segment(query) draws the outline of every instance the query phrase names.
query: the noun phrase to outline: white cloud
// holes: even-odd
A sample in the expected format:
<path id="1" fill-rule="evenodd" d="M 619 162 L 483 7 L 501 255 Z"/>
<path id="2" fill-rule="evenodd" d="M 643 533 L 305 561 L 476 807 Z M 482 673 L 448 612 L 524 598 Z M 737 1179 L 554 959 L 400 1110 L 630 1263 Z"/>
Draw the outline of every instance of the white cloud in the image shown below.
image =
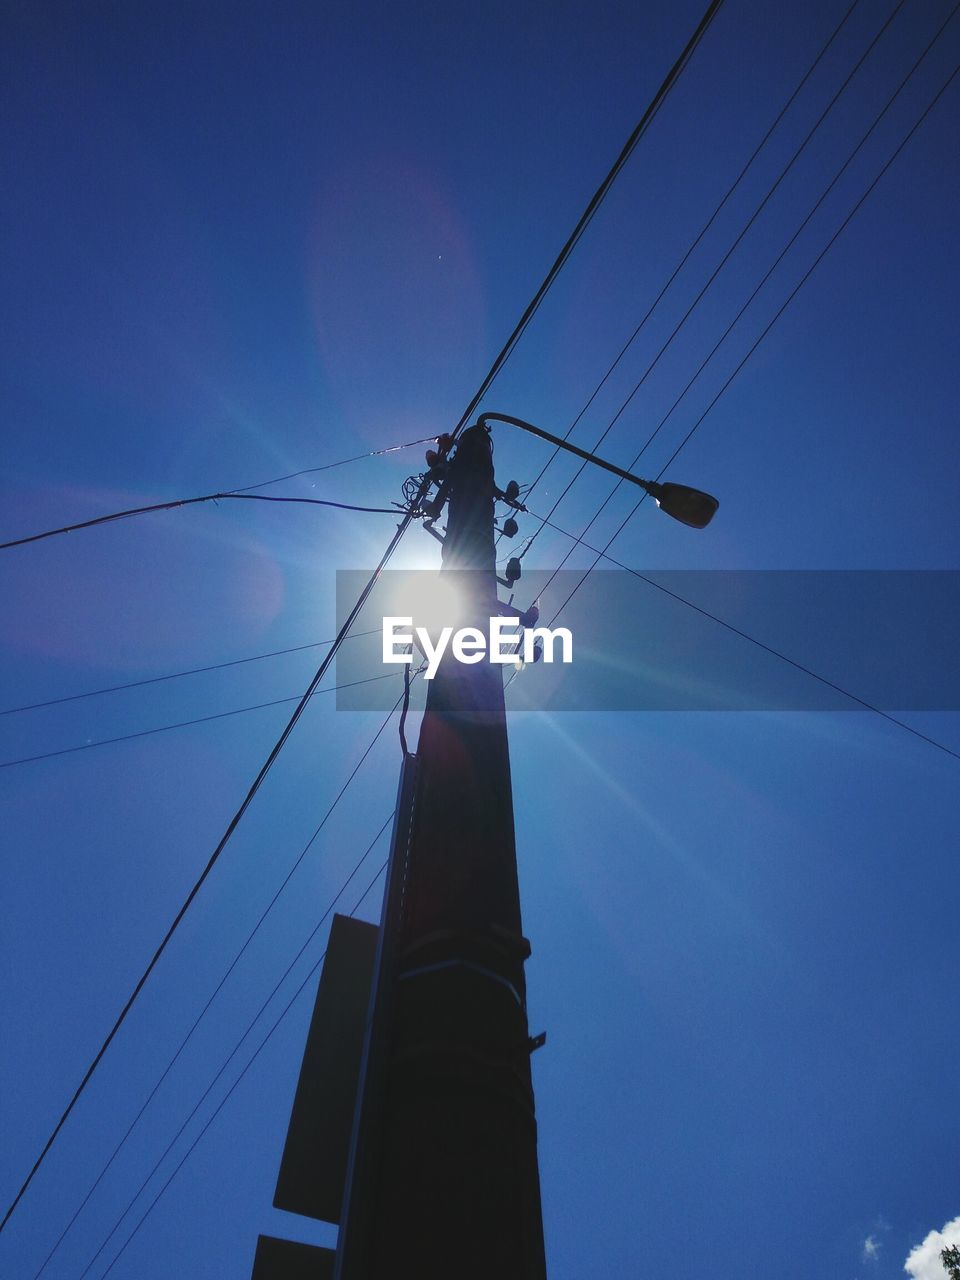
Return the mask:
<path id="1" fill-rule="evenodd" d="M 941 1231 L 930 1231 L 922 1243 L 913 1247 L 904 1265 L 904 1270 L 915 1280 L 947 1280 L 948 1275 L 940 1259 L 941 1250 L 952 1245 L 960 1245 L 960 1215 L 945 1224 Z"/>
<path id="2" fill-rule="evenodd" d="M 881 1242 L 872 1233 L 864 1240 L 862 1250 L 862 1260 L 865 1262 L 874 1262 L 878 1260 L 881 1249 Z"/>

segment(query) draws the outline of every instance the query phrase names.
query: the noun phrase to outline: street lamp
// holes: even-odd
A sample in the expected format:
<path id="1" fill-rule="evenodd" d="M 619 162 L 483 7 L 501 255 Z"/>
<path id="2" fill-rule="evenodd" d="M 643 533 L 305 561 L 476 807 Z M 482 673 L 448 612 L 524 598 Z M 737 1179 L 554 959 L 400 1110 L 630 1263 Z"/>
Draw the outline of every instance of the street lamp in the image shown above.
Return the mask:
<path id="1" fill-rule="evenodd" d="M 490 420 L 507 423 L 539 437 L 638 486 L 655 499 L 658 507 L 673 518 L 693 528 L 702 529 L 708 525 L 719 507 L 719 501 L 710 494 L 684 485 L 668 482 L 647 481 L 604 460 L 521 419 L 507 415 L 492 412 L 479 415 L 478 424 L 485 426 Z"/>

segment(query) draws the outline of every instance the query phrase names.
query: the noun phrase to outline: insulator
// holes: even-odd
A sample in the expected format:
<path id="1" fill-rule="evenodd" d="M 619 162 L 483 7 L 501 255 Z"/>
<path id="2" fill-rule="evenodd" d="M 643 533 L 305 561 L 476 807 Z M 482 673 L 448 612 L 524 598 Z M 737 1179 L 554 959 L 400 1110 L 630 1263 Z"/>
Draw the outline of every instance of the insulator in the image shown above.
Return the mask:
<path id="1" fill-rule="evenodd" d="M 522 571 L 520 561 L 518 557 L 512 557 L 507 563 L 504 574 L 506 581 L 511 585 L 520 579 Z"/>
<path id="2" fill-rule="evenodd" d="M 516 502 L 519 496 L 520 488 L 518 482 L 511 480 L 507 485 L 504 493 L 504 497 L 506 501 L 511 503 Z"/>
<path id="3" fill-rule="evenodd" d="M 428 467 L 433 468 L 439 460 L 440 456 L 437 451 L 433 449 L 426 450 L 425 456 Z"/>
<path id="4" fill-rule="evenodd" d="M 507 538 L 512 538 L 518 533 L 518 525 L 516 520 L 511 517 L 504 521 L 502 527 L 502 532 Z"/>
<path id="5" fill-rule="evenodd" d="M 540 615 L 540 611 L 537 605 L 533 604 L 525 611 L 519 614 L 519 621 L 520 625 L 525 628 L 531 628 L 535 626 L 539 619 Z"/>

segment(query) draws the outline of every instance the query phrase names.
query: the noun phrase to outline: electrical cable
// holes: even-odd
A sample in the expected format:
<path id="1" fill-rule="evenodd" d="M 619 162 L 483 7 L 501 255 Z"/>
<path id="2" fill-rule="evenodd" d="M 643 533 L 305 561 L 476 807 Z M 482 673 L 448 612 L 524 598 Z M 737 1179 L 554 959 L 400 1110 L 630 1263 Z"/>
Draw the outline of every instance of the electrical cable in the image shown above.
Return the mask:
<path id="1" fill-rule="evenodd" d="M 232 960 L 129 1125 L 35 1274 L 34 1280 L 38 1280 L 99 1185 L 180 1057 L 202 1021 L 276 904 L 285 889 L 318 838 L 352 782 L 372 751 L 400 703 L 399 698 L 390 710 L 324 814 L 320 822 L 289 869 L 286 875 Z"/>
<path id="2" fill-rule="evenodd" d="M 960 1 L 952 9 L 875 118 L 801 222 L 791 237 L 767 270 L 727 327 L 646 440 L 640 450 L 633 459 L 628 469 L 632 470 L 668 421 L 701 374 L 730 334 L 796 241 L 829 194 L 867 141 L 875 129 L 928 55 L 960 8 Z M 554 513 L 562 499 L 582 473 L 587 464 L 583 463 L 570 483 L 553 505 L 537 531 L 532 535 L 522 553 L 524 556 L 533 544 L 539 531 Z M 604 500 L 583 532 L 587 532 L 622 485 L 622 479 L 613 488 Z M 912 135 L 912 131 L 904 140 L 877 177 L 873 185 L 882 177 L 886 169 Z M 742 366 L 741 364 L 708 407 L 698 424 L 713 405 Z M 545 590 L 569 558 L 571 549 L 545 584 Z M 604 437 L 623 411 L 633 394 L 632 392 L 605 431 Z M 787 300 L 785 307 L 808 276 L 804 276 L 797 287 Z M 860 201 L 860 204 L 874 187 L 870 186 Z M 925 113 L 913 128 L 919 127 L 925 117 Z M 658 474 L 657 479 L 661 477 L 666 469 L 665 465 Z M 819 257 L 810 269 L 809 275 L 820 260 Z M 939 93 L 927 109 L 931 109 L 939 96 Z M 847 220 L 857 211 L 859 203 L 852 211 Z M 833 239 L 843 230 L 846 222 L 839 229 Z M 756 343 L 747 354 L 747 359 L 755 348 Z M 666 465 L 673 461 L 676 456 L 676 451 Z M 948 80 L 940 92 L 945 90 L 950 81 Z M 768 330 L 765 330 L 758 341 L 762 340 Z M 776 320 L 780 313 L 778 312 L 768 329 Z M 826 249 L 834 242 L 831 238 Z"/>
<path id="3" fill-rule="evenodd" d="M 1 543 L 0 550 L 13 548 L 57 536 L 149 513 L 176 509 L 195 504 L 225 500 L 240 500 L 315 505 L 353 511 L 398 515 L 398 507 L 388 508 L 370 507 L 312 498 L 262 495 L 249 493 L 227 492 L 219 492 L 205 495 L 144 506 L 120 511 Z"/>
<path id="4" fill-rule="evenodd" d="M 122 684 L 60 697 L 22 706 L 0 709 L 0 716 L 26 712 L 111 693 L 123 691 L 203 673 L 207 673 L 272 658 L 305 651 L 334 643 L 331 637 L 320 641 L 255 655 L 247 657 L 147 678 Z M 345 638 L 351 640 L 379 633 L 379 628 L 355 633 Z"/>
<path id="5" fill-rule="evenodd" d="M 323 472 L 366 459 L 390 454 L 434 440 L 435 435 L 371 451 L 317 467 L 302 470 L 249 486 L 235 488 L 229 491 L 186 500 L 169 505 L 177 506 L 229 497 L 242 497 L 260 489 L 307 475 Z M 137 508 L 26 538 L 0 544 L 0 550 L 93 525 L 150 511 L 168 509 L 168 503 L 152 507 Z M 347 505 L 308 499 L 282 498 L 273 501 L 287 501 L 314 502 L 319 505 L 342 506 L 346 509 L 380 511 L 389 509 L 355 507 Z M 396 514 L 396 510 L 390 510 L 390 514 Z"/>
<path id="6" fill-rule="evenodd" d="M 253 485 L 231 490 L 232 494 L 242 494 L 304 476 L 326 471 L 340 467 L 344 465 L 374 457 L 383 456 L 425 443 L 436 441 L 437 436 L 429 436 L 412 441 L 372 451 L 346 459 L 317 467 L 305 469 Z"/>
<path id="7" fill-rule="evenodd" d="M 593 196 L 534 296 L 451 434 L 455 440 L 471 417 L 504 365 L 610 189 L 687 64 L 724 1 L 712 0 L 679 57 L 673 65 L 644 112 L 613 165 Z"/>
<path id="8" fill-rule="evenodd" d="M 408 511 L 403 517 L 388 545 L 298 704 L 200 875 L 188 894 L 91 1063 L 19 1190 L 5 1212 L 0 1225 L 0 1233 L 4 1229 L 89 1081 L 194 899 L 215 865 L 304 711 L 343 641 L 366 602 L 412 520 L 412 514 Z M 425 493 L 427 481 L 421 484 L 421 491 Z"/>
<path id="9" fill-rule="evenodd" d="M 84 1279 L 150 1181 L 213 1089 L 332 911 L 341 897 L 389 826 L 395 815 L 391 813 L 352 870 L 344 883 L 258 1010 L 241 1037 L 163 1151 L 77 1279 Z M 146 1218 L 220 1110 L 297 999 L 319 968 L 326 954 L 326 948 L 308 973 L 207 1121 L 181 1160 L 102 1275 L 101 1280 L 108 1274 L 139 1230 Z M 387 867 L 385 861 L 350 912 L 351 918 Z"/>
<path id="10" fill-rule="evenodd" d="M 398 727 L 402 754 L 405 759 L 408 754 L 408 747 L 405 732 L 405 724 L 409 709 L 410 697 L 410 664 L 404 664 L 403 671 L 404 689 L 402 701 L 403 704 Z"/>
<path id="11" fill-rule="evenodd" d="M 757 348 L 773 327 L 799 291 L 856 214 L 866 200 L 960 72 L 958 63 L 915 123 L 834 233 L 824 248 L 804 274 L 765 328 L 675 449 L 657 475 L 658 481 L 686 445 Z"/>
<path id="12" fill-rule="evenodd" d="M 631 567 L 552 522 L 546 521 L 549 527 L 622 570 L 719 625 L 725 629 L 852 701 L 954 758 L 960 761 L 960 753 L 915 728 L 798 661 L 668 588 L 654 579 Z M 582 584 L 583 578 L 551 620 L 550 626 Z"/>
<path id="13" fill-rule="evenodd" d="M 714 406 L 730 385 L 847 226 L 960 72 L 960 64 L 957 64 L 918 118 L 830 238 L 827 243 L 712 399 L 658 473 L 657 480 L 661 477 L 692 437 Z M 577 584 L 554 613 L 549 625 L 553 624 L 602 558 L 608 558 L 622 568 L 628 568 L 609 557 L 609 549 L 640 507 L 647 495 L 643 494 L 602 549 L 588 547 L 597 557 Z M 943 744 L 839 687 L 831 685 L 836 690 L 950 755 L 957 754 Z M 588 546 L 583 540 L 583 534 L 587 532 L 599 514 L 599 510 L 579 535 L 573 535 L 555 525 L 550 526 L 581 545 Z M 778 651 L 770 649 L 772 653 L 800 669 L 805 669 Z M 808 674 L 826 684 L 830 682 L 808 670 Z M 745 638 L 759 645 L 760 643 L 744 633 Z M 600 511 L 606 505 L 611 493 L 601 506 Z M 947 20 L 956 12 L 957 5 Z M 516 677 L 514 672 L 508 684 Z M 557 575 L 555 570 L 550 580 Z"/>
<path id="14" fill-rule="evenodd" d="M 795 151 L 786 165 L 780 172 L 720 260 L 707 280 L 659 349 L 639 380 L 627 396 L 594 445 L 593 452 L 597 451 L 658 364 L 765 207 L 899 12 L 907 0 L 898 0 L 893 9 Z M 587 464 L 583 462 L 553 504 L 550 514 L 556 511 L 563 499 L 583 473 Z M 669 286 L 669 281 L 641 323 L 641 328 Z M 523 550 L 522 555 L 526 555 L 536 538 L 535 533 Z M 850 9 L 843 20 L 849 16 Z"/>
<path id="15" fill-rule="evenodd" d="M 139 1220 L 136 1226 L 101 1278 L 106 1276 L 130 1243 L 194 1150 L 247 1072 L 322 964 L 327 952 L 324 952 L 295 992 L 223 1098 L 203 1126 L 178 1164 Z M 389 860 L 385 860 L 349 913 L 351 919 L 387 868 Z"/>
<path id="16" fill-rule="evenodd" d="M 842 18 L 803 75 L 783 105 L 733 182 L 729 187 L 679 261 L 642 318 L 588 398 L 563 436 L 564 441 L 568 439 L 622 360 L 681 271 L 733 194 L 857 7 L 861 0 L 853 0 Z M 561 452 L 557 445 L 533 481 L 523 488 L 527 497 L 531 494 Z M 518 555 L 521 560 L 530 546 L 526 546 Z M 602 443 L 602 436 L 595 449 Z"/>
<path id="17" fill-rule="evenodd" d="M 190 727 L 293 702 L 300 701 L 298 695 L 261 703 L 170 724 L 164 725 L 111 738 L 92 741 L 35 755 L 0 762 L 0 769 L 10 768 L 110 745 L 114 745 L 181 728 Z M 398 677 L 398 673 L 392 672 L 386 674 L 317 689 L 313 696 L 326 693 L 334 693 L 342 690 Z"/>

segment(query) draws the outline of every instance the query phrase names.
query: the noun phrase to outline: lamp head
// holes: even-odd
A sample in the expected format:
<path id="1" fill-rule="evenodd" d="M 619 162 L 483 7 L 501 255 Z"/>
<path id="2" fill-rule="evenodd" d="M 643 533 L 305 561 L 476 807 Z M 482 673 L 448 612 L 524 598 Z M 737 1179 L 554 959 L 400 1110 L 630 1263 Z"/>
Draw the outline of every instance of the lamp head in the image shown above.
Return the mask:
<path id="1" fill-rule="evenodd" d="M 719 501 L 714 497 L 704 492 L 681 484 L 649 482 L 645 487 L 650 495 L 655 498 L 659 507 L 669 515 L 692 528 L 703 529 L 709 524 L 719 507 Z"/>

